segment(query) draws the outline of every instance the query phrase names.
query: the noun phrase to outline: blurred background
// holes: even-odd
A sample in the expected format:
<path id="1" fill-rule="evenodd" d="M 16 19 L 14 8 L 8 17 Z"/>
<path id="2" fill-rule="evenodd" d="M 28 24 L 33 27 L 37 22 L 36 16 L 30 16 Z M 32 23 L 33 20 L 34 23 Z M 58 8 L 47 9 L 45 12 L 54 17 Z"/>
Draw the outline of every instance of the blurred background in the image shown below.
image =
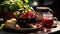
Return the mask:
<path id="1" fill-rule="evenodd" d="M 29 0 L 29 5 L 32 6 L 36 11 L 36 7 L 42 7 L 40 6 L 44 7 L 42 6 L 46 7 L 50 7 L 54 12 L 54 16 L 56 16 L 60 21 L 60 13 L 59 15 L 60 11 L 59 8 L 60 10 L 59 6 L 60 8 L 59 3 L 60 5 L 59 0 Z M 0 3 L 3 1 L 5 0 L 0 0 Z M 3 16 L 1 15 L 0 15 L 1 18 Z M 1 13 L 0 12 L 0 14 L 1 14 Z"/>
<path id="2" fill-rule="evenodd" d="M 60 11 L 59 8 L 60 10 L 59 6 L 60 8 L 59 3 L 60 5 L 59 0 L 29 0 L 30 7 L 31 5 L 35 10 L 37 6 L 38 6 L 42 7 L 40 6 L 49 7 L 54 11 L 53 14 L 54 12 L 54 17 L 55 15 L 58 19 L 59 21 L 60 19 L 60 13 L 59 15 Z"/>

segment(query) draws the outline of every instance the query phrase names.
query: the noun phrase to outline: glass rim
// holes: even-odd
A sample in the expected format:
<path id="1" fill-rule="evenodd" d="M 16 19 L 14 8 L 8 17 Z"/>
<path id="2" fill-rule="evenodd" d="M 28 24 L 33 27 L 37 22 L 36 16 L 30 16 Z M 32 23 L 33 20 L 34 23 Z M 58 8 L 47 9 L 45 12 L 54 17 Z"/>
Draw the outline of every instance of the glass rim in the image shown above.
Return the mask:
<path id="1" fill-rule="evenodd" d="M 53 16 L 53 14 L 43 14 L 43 16 Z"/>

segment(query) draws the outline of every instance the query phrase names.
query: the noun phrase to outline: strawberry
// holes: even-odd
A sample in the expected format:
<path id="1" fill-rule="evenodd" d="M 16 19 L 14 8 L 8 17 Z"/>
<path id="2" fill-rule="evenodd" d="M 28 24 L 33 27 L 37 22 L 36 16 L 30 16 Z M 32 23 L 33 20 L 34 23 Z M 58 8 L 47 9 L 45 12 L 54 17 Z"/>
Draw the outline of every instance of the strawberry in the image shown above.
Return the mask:
<path id="1" fill-rule="evenodd" d="M 33 12 L 34 11 L 28 10 L 26 14 L 27 19 L 28 18 L 32 18 L 33 17 L 34 18 L 38 16 Z"/>
<path id="2" fill-rule="evenodd" d="M 28 18 L 31 18 L 31 11 L 28 11 L 26 14 L 27 19 Z"/>
<path id="3" fill-rule="evenodd" d="M 21 15 L 20 13 L 20 17 L 24 18 L 25 16 L 26 15 L 22 13 Z"/>
<path id="4" fill-rule="evenodd" d="M 36 27 L 40 27 L 40 24 L 36 24 L 35 23 Z"/>
<path id="5" fill-rule="evenodd" d="M 34 17 L 35 17 L 35 13 L 33 12 L 31 12 L 31 16 Z"/>

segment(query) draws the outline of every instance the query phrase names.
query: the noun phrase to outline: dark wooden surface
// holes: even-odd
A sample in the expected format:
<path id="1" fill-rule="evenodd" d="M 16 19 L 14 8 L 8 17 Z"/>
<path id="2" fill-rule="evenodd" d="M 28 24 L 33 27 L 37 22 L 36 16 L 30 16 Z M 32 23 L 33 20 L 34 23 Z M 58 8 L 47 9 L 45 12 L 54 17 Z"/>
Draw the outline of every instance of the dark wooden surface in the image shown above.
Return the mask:
<path id="1" fill-rule="evenodd" d="M 30 33 L 16 33 L 6 32 L 2 30 L 0 30 L 0 34 L 32 34 Z M 39 32 L 31 33 L 34 34 L 46 34 L 48 33 L 38 31 Z M 49 33 L 47 34 L 60 34 L 60 31 L 56 31 L 58 32 Z"/>

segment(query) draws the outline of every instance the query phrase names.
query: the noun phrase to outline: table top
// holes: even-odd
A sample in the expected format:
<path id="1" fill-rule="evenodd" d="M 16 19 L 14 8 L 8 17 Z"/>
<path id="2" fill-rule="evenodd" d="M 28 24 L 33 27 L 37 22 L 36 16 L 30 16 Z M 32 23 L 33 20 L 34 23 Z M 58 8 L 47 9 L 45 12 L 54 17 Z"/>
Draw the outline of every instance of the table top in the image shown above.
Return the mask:
<path id="1" fill-rule="evenodd" d="M 41 31 L 40 31 L 33 33 L 16 33 L 6 32 L 2 30 L 1 29 L 0 34 L 48 34 L 48 33 Z M 52 28 L 51 31 L 52 33 L 56 32 L 60 30 L 60 22 L 59 20 L 57 27 L 56 28 Z"/>

